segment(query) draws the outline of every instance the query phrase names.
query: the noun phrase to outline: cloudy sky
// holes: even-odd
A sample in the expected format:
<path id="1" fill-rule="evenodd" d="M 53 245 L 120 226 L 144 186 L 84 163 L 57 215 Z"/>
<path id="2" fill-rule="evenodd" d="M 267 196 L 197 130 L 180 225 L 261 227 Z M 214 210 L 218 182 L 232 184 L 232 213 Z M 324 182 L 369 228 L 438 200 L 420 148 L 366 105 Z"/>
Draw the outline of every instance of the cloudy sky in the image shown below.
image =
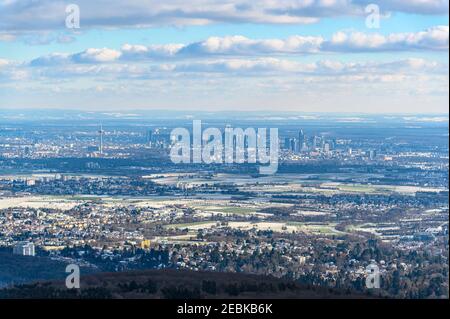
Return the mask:
<path id="1" fill-rule="evenodd" d="M 430 113 L 448 113 L 449 59 L 448 0 L 222 0 L 186 0 L 71 1 L 49 0 L 0 0 L 0 108 L 55 108 L 93 110 L 175 109 L 184 110 L 261 110 L 311 112 Z M 69 4 L 76 4 L 80 11 L 80 28 L 68 28 L 66 22 L 73 27 L 72 11 L 65 12 Z M 380 14 L 379 21 L 375 15 L 377 8 Z"/>

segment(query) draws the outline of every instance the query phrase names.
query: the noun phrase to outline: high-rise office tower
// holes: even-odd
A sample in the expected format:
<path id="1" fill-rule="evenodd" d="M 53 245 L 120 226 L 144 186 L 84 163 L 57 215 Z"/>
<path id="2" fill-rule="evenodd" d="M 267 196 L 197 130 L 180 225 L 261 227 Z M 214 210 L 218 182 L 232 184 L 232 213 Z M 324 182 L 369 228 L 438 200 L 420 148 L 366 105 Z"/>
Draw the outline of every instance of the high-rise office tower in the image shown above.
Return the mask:
<path id="1" fill-rule="evenodd" d="M 300 145 L 304 145 L 303 144 L 305 140 L 305 135 L 302 129 L 300 129 L 299 133 L 298 138 Z"/>
<path id="2" fill-rule="evenodd" d="M 152 131 L 150 128 L 148 131 L 147 129 L 146 136 L 146 144 L 151 147 L 152 145 Z"/>
<path id="3" fill-rule="evenodd" d="M 287 136 L 284 140 L 284 147 L 286 150 L 290 150 L 290 138 L 288 137 Z"/>
<path id="4" fill-rule="evenodd" d="M 327 141 L 327 143 L 325 143 L 323 148 L 324 152 L 328 153 L 329 151 L 330 153 L 331 148 L 330 150 L 330 145 Z"/>
<path id="5" fill-rule="evenodd" d="M 314 136 L 313 141 L 313 147 L 316 148 L 320 148 L 321 146 L 322 140 L 320 136 Z"/>
<path id="6" fill-rule="evenodd" d="M 298 137 L 299 141 L 299 150 L 297 151 L 301 152 L 305 150 L 306 148 L 306 137 L 302 129 L 300 129 Z"/>
<path id="7" fill-rule="evenodd" d="M 295 139 L 294 140 L 294 152 L 299 153 L 301 149 L 301 145 L 299 140 Z"/>
<path id="8" fill-rule="evenodd" d="M 101 124 L 100 129 L 98 132 L 100 135 L 100 141 L 99 150 L 100 154 L 103 154 L 103 137 L 104 131 L 102 127 L 102 126 Z"/>

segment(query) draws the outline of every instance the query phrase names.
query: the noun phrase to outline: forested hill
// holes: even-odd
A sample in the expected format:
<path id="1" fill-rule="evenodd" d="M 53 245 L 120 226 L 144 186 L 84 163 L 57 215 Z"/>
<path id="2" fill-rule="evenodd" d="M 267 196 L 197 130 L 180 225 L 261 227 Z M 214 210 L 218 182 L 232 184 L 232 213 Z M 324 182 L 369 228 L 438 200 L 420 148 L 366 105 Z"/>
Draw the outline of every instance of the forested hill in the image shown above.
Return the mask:
<path id="1" fill-rule="evenodd" d="M 144 270 L 113 273 L 99 273 L 81 277 L 81 289 L 68 290 L 65 286 L 63 281 L 55 281 L 41 282 L 11 287 L 7 289 L 0 290 L 0 298 L 135 298 L 192 299 L 215 298 L 298 298 L 363 298 L 374 297 L 369 295 L 354 294 L 350 291 L 341 291 L 320 287 L 309 286 L 271 277 L 234 273 L 204 272 L 196 272 L 181 270 Z"/>

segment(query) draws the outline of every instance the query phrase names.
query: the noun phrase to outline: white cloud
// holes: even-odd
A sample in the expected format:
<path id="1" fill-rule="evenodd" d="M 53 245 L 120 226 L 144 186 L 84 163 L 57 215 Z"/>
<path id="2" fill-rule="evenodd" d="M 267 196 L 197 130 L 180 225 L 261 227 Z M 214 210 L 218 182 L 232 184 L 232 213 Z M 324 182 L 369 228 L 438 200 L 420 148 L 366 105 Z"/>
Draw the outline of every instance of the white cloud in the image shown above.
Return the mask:
<path id="1" fill-rule="evenodd" d="M 39 57 L 31 61 L 30 64 L 32 66 L 53 66 L 62 64 L 69 63 L 71 58 L 70 54 L 64 53 L 53 53 L 45 56 Z"/>
<path id="2" fill-rule="evenodd" d="M 66 63 L 43 65 L 18 64 L 9 61 L 0 66 L 0 92 L 3 104 L 18 105 L 95 109 L 102 108 L 109 110 L 116 108 L 159 108 L 163 107 L 182 108 L 235 109 L 258 110 L 275 107 L 279 110 L 288 110 L 382 112 L 446 112 L 448 100 L 448 65 L 416 58 L 385 62 L 378 61 L 357 63 L 330 59 L 307 63 L 281 58 L 258 57 L 254 58 L 213 57 L 209 59 L 192 59 L 167 61 L 151 61 L 144 63 L 133 63 L 119 59 L 109 63 L 96 62 L 84 63 L 74 63 L 69 59 Z"/>
<path id="3" fill-rule="evenodd" d="M 121 50 L 123 54 L 124 58 L 129 59 L 152 58 L 159 58 L 174 57 L 185 45 L 179 44 L 155 45 L 150 46 L 140 45 L 134 45 L 126 44 L 122 46 Z"/>
<path id="4" fill-rule="evenodd" d="M 0 43 L 1 41 L 6 42 L 10 42 L 15 40 L 16 38 L 17 37 L 13 34 L 5 33 L 1 33 L 0 31 Z"/>
<path id="5" fill-rule="evenodd" d="M 448 50 L 449 46 L 449 26 L 436 26 L 423 31 L 412 33 L 394 33 L 386 36 L 374 33 L 370 34 L 359 32 L 352 33 L 338 32 L 332 36 L 331 41 L 326 41 L 323 45 L 322 50 L 334 52 L 339 51 L 344 51 L 348 52 L 355 51 L 362 51 L 366 52 L 375 51 L 396 51 L 419 50 L 432 50 L 436 51 L 443 50 Z"/>
<path id="6" fill-rule="evenodd" d="M 369 3 L 378 3 L 383 12 L 404 12 L 420 14 L 448 14 L 448 1 L 444 0 L 328 0 L 262 0 L 258 1 L 248 0 L 193 0 L 189 1 L 181 0 L 162 1 L 156 0 L 131 0 L 127 1 L 111 0 L 77 0 L 81 13 L 81 24 L 83 28 L 106 27 L 136 27 L 178 25 L 202 25 L 212 23 L 262 23 L 285 24 L 301 24 L 317 22 L 321 17 L 330 17 L 364 15 L 364 8 Z M 12 1 L 0 1 L 0 29 L 11 31 L 53 30 L 64 28 L 66 0 L 44 0 L 38 1 L 30 0 Z"/>
<path id="7" fill-rule="evenodd" d="M 106 48 L 98 49 L 94 48 L 90 48 L 82 52 L 74 55 L 73 54 L 72 59 L 77 62 L 87 63 L 94 62 L 112 62 L 117 60 L 122 54 L 121 52 L 116 50 Z"/>
<path id="8" fill-rule="evenodd" d="M 202 62 L 190 62 L 177 64 L 173 70 L 177 72 L 215 73 L 247 75 L 263 74 L 268 73 L 270 74 L 284 72 L 282 73 L 301 72 L 310 72 L 314 70 L 314 65 L 310 64 L 304 64 L 286 60 L 282 60 L 274 58 L 260 58 L 256 59 L 236 59 L 218 60 Z"/>
<path id="9" fill-rule="evenodd" d="M 9 64 L 9 61 L 5 59 L 1 59 L 0 57 L 0 68 Z"/>
<path id="10" fill-rule="evenodd" d="M 308 63 L 270 57 L 242 58 L 226 58 L 199 60 L 183 60 L 170 63 L 155 61 L 148 63 L 131 63 L 127 61 L 117 60 L 118 54 L 101 54 L 97 52 L 89 56 L 88 63 L 71 63 L 69 58 L 65 55 L 56 54 L 46 58 L 34 60 L 31 64 L 16 66 L 17 69 L 23 69 L 32 70 L 36 76 L 46 78 L 57 78 L 86 77 L 94 80 L 127 78 L 131 79 L 162 78 L 179 77 L 184 75 L 188 77 L 203 76 L 239 77 L 292 76 L 303 76 L 307 75 L 318 77 L 349 75 L 353 76 L 380 75 L 394 76 L 407 74 L 444 75 L 448 72 L 448 65 L 417 58 L 404 59 L 390 62 L 344 62 L 337 60 L 320 60 Z M 106 59 L 117 58 L 111 63 L 103 63 Z M 55 61 L 65 61 L 60 63 L 52 63 Z"/>
<path id="11" fill-rule="evenodd" d="M 385 8 L 385 10 L 412 13 L 431 14 L 435 15 L 439 14 L 443 15 L 448 14 L 449 6 L 449 0 L 378 0 L 373 3 L 377 3 L 381 8 Z M 368 0 L 363 2 L 369 3 L 372 1 Z"/>
<path id="12" fill-rule="evenodd" d="M 241 36 L 229 36 L 227 37 L 210 37 L 204 41 L 190 44 L 182 48 L 179 52 L 182 56 L 183 54 L 192 55 L 244 55 L 255 54 L 278 53 L 310 53 L 317 52 L 323 40 L 321 37 L 292 36 L 287 39 L 274 39 L 254 40 Z"/>
<path id="13" fill-rule="evenodd" d="M 360 32 L 356 33 L 336 32 L 329 40 L 315 36 L 292 36 L 286 39 L 250 39 L 241 35 L 222 37 L 211 37 L 205 40 L 188 44 L 143 45 L 135 44 L 125 44 L 118 50 L 106 48 L 90 48 L 84 51 L 72 54 L 62 53 L 55 53 L 34 59 L 30 64 L 34 66 L 71 63 L 110 63 L 118 61 L 136 62 L 148 60 L 168 60 L 173 61 L 183 59 L 221 57 L 258 57 L 300 55 L 339 52 L 351 53 L 356 52 L 366 52 L 415 51 L 419 50 L 428 51 L 447 51 L 449 46 L 449 26 L 436 26 L 420 32 L 402 33 L 395 33 L 384 35 L 374 33 L 366 34 Z"/>

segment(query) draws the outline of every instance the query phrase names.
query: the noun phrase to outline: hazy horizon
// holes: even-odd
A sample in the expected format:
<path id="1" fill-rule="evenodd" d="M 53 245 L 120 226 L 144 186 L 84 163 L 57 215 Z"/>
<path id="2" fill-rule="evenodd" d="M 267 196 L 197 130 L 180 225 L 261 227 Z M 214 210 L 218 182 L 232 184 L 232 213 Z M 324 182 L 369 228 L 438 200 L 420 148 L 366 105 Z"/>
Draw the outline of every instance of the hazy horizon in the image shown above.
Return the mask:
<path id="1" fill-rule="evenodd" d="M 294 115 L 299 116 L 318 115 L 329 116 L 327 115 L 346 116 L 350 115 L 371 116 L 424 116 L 428 115 L 433 116 L 449 116 L 448 108 L 446 112 L 394 112 L 396 111 L 384 112 L 356 111 L 308 111 L 286 110 L 276 111 L 268 109 L 255 110 L 231 109 L 203 110 L 199 108 L 188 109 L 176 108 L 134 108 L 132 107 L 128 109 L 124 108 L 97 109 L 93 108 L 86 109 L 66 107 L 37 107 L 33 108 L 29 107 L 14 107 L 2 106 L 0 113 L 3 111 L 16 112 L 42 112 L 46 111 L 51 112 L 70 112 L 110 114 L 121 114 L 126 115 L 134 112 L 141 113 L 159 113 L 157 112 L 178 113 L 184 115 L 189 115 L 189 113 L 197 114 L 201 113 L 208 114 L 247 114 L 254 114 L 258 113 L 261 115 Z"/>

